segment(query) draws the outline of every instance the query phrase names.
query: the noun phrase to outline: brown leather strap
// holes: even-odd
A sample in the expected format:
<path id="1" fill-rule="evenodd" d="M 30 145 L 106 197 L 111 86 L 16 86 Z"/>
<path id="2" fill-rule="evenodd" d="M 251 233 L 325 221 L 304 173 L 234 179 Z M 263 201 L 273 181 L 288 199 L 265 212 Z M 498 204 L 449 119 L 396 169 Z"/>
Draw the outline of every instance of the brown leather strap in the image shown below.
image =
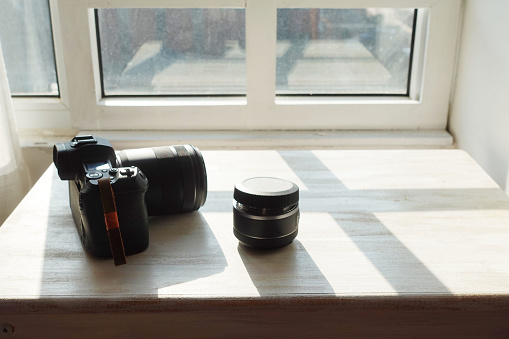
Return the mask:
<path id="1" fill-rule="evenodd" d="M 114 194 L 109 177 L 99 179 L 98 181 L 102 203 L 104 212 L 106 228 L 108 235 L 113 258 L 114 260 L 115 266 L 126 264 L 126 260 L 123 242 L 120 231 L 118 217 L 116 209 Z"/>

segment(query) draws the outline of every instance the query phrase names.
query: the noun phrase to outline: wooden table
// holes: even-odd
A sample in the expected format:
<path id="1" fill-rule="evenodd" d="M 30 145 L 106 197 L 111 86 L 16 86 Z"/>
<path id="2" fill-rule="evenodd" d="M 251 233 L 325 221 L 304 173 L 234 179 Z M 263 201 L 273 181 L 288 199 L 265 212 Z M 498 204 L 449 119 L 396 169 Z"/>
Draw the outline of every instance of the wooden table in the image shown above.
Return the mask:
<path id="1" fill-rule="evenodd" d="M 509 337 L 509 198 L 467 154 L 459 150 L 323 150 L 319 151 L 203 151 L 210 183 L 207 203 L 196 213 L 153 218 L 150 222 L 150 247 L 145 251 L 127 258 L 127 265 L 115 267 L 111 260 L 102 260 L 86 255 L 81 247 L 68 204 L 67 182 L 60 181 L 52 165 L 0 229 L 0 323 L 4 332 L 14 331 L 13 337 L 48 337 L 83 338 L 106 337 L 216 337 L 227 338 L 250 337 L 338 337 L 348 335 L 356 337 Z M 298 236 L 290 246 L 270 251 L 253 250 L 239 245 L 232 232 L 232 190 L 237 180 L 254 176 L 273 176 L 290 180 L 299 185 L 301 216 Z"/>

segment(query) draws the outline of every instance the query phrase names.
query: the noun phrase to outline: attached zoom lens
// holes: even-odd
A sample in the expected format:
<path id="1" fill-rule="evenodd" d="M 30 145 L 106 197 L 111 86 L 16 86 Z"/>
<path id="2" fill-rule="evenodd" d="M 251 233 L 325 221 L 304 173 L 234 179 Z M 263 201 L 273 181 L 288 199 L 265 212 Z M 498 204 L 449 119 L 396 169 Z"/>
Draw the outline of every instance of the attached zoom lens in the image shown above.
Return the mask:
<path id="1" fill-rule="evenodd" d="M 205 203 L 207 194 L 207 178 L 204 160 L 199 150 L 191 145 L 176 145 L 170 146 L 124 150 L 117 153 L 117 166 L 122 167 L 137 166 L 148 177 L 149 187 L 145 197 L 148 215 L 162 215 L 193 211 L 198 209 Z"/>

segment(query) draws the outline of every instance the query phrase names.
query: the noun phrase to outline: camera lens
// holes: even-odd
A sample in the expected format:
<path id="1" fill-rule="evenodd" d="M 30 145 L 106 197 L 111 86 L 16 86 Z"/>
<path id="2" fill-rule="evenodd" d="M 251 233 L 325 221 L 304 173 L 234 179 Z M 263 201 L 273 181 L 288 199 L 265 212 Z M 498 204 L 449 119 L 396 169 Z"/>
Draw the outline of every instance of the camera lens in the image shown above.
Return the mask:
<path id="1" fill-rule="evenodd" d="M 149 187 L 145 197 L 148 215 L 161 215 L 193 211 L 199 209 L 205 202 L 207 194 L 207 180 L 205 164 L 200 151 L 191 145 L 176 145 L 170 146 L 124 150 L 117 153 L 117 163 L 119 167 L 137 166 L 148 177 Z"/>
<path id="2" fill-rule="evenodd" d="M 233 215 L 234 234 L 242 244 L 257 248 L 273 248 L 285 246 L 292 242 L 297 235 L 300 213 L 298 205 L 299 199 L 299 189 L 297 185 L 289 181 L 277 178 L 267 177 L 256 177 L 243 180 L 237 183 L 234 188 Z"/>

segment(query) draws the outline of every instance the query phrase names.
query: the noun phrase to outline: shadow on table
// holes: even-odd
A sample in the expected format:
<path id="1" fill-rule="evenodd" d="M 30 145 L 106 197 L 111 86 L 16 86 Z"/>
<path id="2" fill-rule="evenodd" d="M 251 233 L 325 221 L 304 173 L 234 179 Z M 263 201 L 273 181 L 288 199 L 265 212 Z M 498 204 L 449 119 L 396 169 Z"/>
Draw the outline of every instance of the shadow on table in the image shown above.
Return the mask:
<path id="1" fill-rule="evenodd" d="M 424 293 L 428 292 L 447 294 L 451 293 L 447 287 L 374 215 L 374 201 L 390 194 L 390 190 L 349 190 L 322 162 L 312 151 L 299 152 L 296 158 L 296 152 L 280 151 L 281 156 L 309 190 L 301 191 L 300 203 L 301 213 L 311 212 L 328 213 L 342 230 L 353 242 L 393 288 L 397 293 L 404 292 Z M 407 206 L 394 204 L 396 212 L 400 207 L 402 211 L 409 210 Z M 408 190 L 408 194 L 418 195 L 420 190 Z M 305 203 L 312 199 L 315 203 L 310 207 Z M 415 210 L 419 210 L 419 206 L 414 206 Z M 429 209 L 430 206 L 420 206 Z M 455 194 L 462 194 L 465 192 L 458 192 Z M 358 207 L 362 205 L 362 212 Z M 371 236 L 376 234 L 376 238 Z"/>
<path id="2" fill-rule="evenodd" d="M 51 191 L 50 210 L 46 238 L 45 256 L 41 286 L 41 295 L 58 295 L 71 293 L 76 295 L 87 294 L 114 295 L 120 293 L 141 295 L 157 295 L 158 289 L 187 282 L 222 272 L 227 265 L 223 252 L 208 224 L 200 211 L 169 216 L 149 217 L 150 244 L 146 250 L 138 254 L 127 256 L 127 264 L 115 267 L 112 259 L 96 258 L 84 252 L 69 208 L 67 182 L 61 181 L 54 171 Z"/>
<path id="3" fill-rule="evenodd" d="M 317 266 L 304 247 L 298 240 L 294 240 L 291 244 L 281 248 L 266 250 L 268 249 L 256 249 L 245 246 L 241 244 L 238 245 L 238 252 L 248 272 L 253 283 L 261 296 L 275 296 L 293 294 L 313 294 L 334 295 L 334 291 L 327 280 Z"/>

